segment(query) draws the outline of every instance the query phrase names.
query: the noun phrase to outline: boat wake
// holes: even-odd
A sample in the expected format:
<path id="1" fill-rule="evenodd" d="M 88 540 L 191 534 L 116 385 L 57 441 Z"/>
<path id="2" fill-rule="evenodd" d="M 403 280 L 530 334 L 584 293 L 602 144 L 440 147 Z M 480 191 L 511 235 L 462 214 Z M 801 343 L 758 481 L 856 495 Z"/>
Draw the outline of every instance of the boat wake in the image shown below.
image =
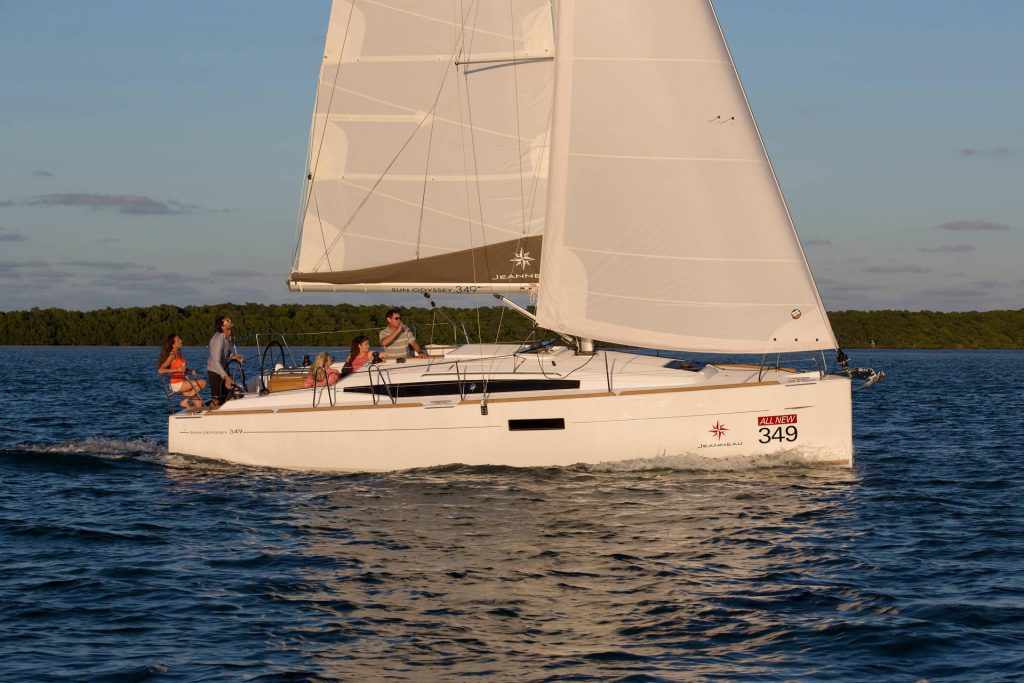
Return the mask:
<path id="1" fill-rule="evenodd" d="M 27 452 L 65 454 L 83 454 L 100 457 L 115 458 L 150 456 L 162 456 L 168 453 L 166 445 L 141 436 L 133 439 L 120 439 L 97 437 L 87 437 L 66 442 L 37 444 L 18 444 L 5 450 Z"/>

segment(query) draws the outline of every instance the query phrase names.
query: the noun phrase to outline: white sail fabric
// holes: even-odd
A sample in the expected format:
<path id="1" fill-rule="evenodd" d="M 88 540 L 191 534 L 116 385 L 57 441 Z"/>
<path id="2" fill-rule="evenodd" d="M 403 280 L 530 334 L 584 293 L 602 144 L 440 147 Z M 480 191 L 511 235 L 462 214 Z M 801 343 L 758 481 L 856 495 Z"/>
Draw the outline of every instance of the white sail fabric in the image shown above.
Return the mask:
<path id="1" fill-rule="evenodd" d="M 709 0 L 585 0 L 559 0 L 557 20 L 555 91 L 547 219 L 537 317 L 540 325 L 560 332 L 641 347 L 710 352 L 760 353 L 835 348 L 836 342 Z"/>
<path id="2" fill-rule="evenodd" d="M 552 95 L 554 40 L 549 0 L 334 0 L 311 129 L 307 188 L 290 284 L 293 289 L 382 290 L 445 285 L 519 286 L 537 281 L 546 199 L 547 154 Z"/>

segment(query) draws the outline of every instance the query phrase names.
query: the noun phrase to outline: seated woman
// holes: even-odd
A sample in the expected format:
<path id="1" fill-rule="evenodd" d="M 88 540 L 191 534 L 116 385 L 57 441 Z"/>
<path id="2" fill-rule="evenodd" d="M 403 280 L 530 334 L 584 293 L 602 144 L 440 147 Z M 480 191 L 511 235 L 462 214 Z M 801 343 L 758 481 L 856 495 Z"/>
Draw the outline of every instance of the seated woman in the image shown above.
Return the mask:
<path id="1" fill-rule="evenodd" d="M 169 334 L 162 344 L 158 364 L 158 374 L 169 374 L 169 387 L 172 392 L 180 393 L 186 398 L 179 404 L 190 412 L 200 412 L 204 407 L 202 399 L 198 393 L 206 386 L 206 381 L 195 377 L 195 369 L 191 370 L 191 378 L 185 377 L 189 370 L 181 350 L 183 340 L 176 334 Z"/>
<path id="2" fill-rule="evenodd" d="M 315 381 L 318 386 L 327 386 L 335 384 L 341 377 L 341 373 L 337 370 L 330 367 L 333 359 L 328 352 L 319 352 L 309 369 L 309 373 L 305 379 L 304 384 L 305 388 L 312 388 Z"/>
<path id="3" fill-rule="evenodd" d="M 343 377 L 357 371 L 372 359 L 369 349 L 369 341 L 367 337 L 361 335 L 355 337 L 352 341 L 349 354 L 345 361 L 342 372 Z"/>

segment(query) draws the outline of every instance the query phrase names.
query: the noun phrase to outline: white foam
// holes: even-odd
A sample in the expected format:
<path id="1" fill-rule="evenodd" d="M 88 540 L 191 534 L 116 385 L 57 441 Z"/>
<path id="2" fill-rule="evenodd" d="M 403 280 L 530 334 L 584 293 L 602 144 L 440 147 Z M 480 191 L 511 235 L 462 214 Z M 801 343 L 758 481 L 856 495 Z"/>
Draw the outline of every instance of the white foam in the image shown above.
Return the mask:
<path id="1" fill-rule="evenodd" d="M 82 439 L 53 444 L 19 444 L 17 448 L 30 452 L 80 454 L 111 458 L 147 456 L 163 456 L 167 454 L 167 449 L 165 445 L 144 437 L 140 437 L 133 439 L 118 439 L 99 437 L 87 437 Z"/>
<path id="2" fill-rule="evenodd" d="M 847 460 L 837 460 L 833 453 L 815 449 L 797 448 L 778 453 L 765 455 L 737 455 L 714 458 L 692 453 L 600 463 L 587 468 L 595 471 L 622 472 L 663 469 L 693 471 L 741 471 L 796 466 L 808 467 L 813 466 L 847 466 Z"/>

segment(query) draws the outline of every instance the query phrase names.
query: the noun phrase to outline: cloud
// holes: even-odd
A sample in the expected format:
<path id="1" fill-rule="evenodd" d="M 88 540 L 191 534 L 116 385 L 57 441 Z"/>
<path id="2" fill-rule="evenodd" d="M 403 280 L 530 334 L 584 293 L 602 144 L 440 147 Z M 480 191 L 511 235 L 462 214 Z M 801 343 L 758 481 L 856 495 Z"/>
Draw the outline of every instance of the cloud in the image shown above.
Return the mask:
<path id="1" fill-rule="evenodd" d="M 937 288 L 933 288 L 922 290 L 921 294 L 931 297 L 954 298 L 974 298 L 988 294 L 986 290 L 970 285 L 965 285 L 961 286 L 954 286 Z"/>
<path id="2" fill-rule="evenodd" d="M 208 276 L 198 276 L 160 270 L 150 267 L 138 267 L 130 265 L 126 267 L 120 267 L 103 279 L 92 281 L 95 286 L 113 286 L 117 287 L 126 286 L 139 290 L 149 290 L 165 288 L 192 289 L 191 285 L 212 283 L 213 279 Z"/>
<path id="3" fill-rule="evenodd" d="M 809 239 L 802 242 L 803 246 L 808 247 L 831 247 L 833 243 L 829 240 L 815 239 Z"/>
<path id="4" fill-rule="evenodd" d="M 8 261 L 0 261 L 0 271 L 12 271 L 17 269 L 30 268 L 49 266 L 47 263 L 39 261 L 20 262 Z"/>
<path id="5" fill-rule="evenodd" d="M 38 261 L 19 262 L 7 261 L 0 261 L 0 279 L 15 279 L 23 282 L 29 280 L 33 282 L 32 286 L 36 287 L 45 286 L 55 281 L 61 281 L 74 276 L 74 273 L 54 268 L 52 264 Z"/>
<path id="6" fill-rule="evenodd" d="M 122 270 L 135 267 L 136 264 L 128 262 L 98 261 L 85 260 L 69 261 L 63 263 L 66 265 L 88 268 L 100 268 L 110 270 Z"/>
<path id="7" fill-rule="evenodd" d="M 964 148 L 959 151 L 960 155 L 966 157 L 1008 157 L 1016 154 L 1015 150 L 1005 147 L 995 147 L 993 148 Z"/>
<path id="8" fill-rule="evenodd" d="M 975 232 L 982 231 L 1006 231 L 1010 229 L 1009 225 L 980 220 L 972 220 L 968 221 L 962 220 L 944 223 L 938 226 L 939 229 L 954 231 L 971 231 Z"/>
<path id="9" fill-rule="evenodd" d="M 80 193 L 60 193 L 40 195 L 24 199 L 0 202 L 0 206 L 47 206 L 84 207 L 94 210 L 111 210 L 132 215 L 167 215 L 184 214 L 196 210 L 196 206 L 174 201 L 165 202 L 141 195 L 115 195 Z"/>
<path id="10" fill-rule="evenodd" d="M 16 231 L 0 230 L 0 242 L 4 242 L 9 243 L 26 241 L 28 238 Z"/>
<path id="11" fill-rule="evenodd" d="M 897 273 L 930 273 L 931 269 L 927 267 L 914 264 L 899 264 L 895 265 L 884 265 L 870 266 L 863 269 L 863 272 L 870 273 L 890 274 Z"/>
<path id="12" fill-rule="evenodd" d="M 221 276 L 230 277 L 253 277 L 266 275 L 266 273 L 260 271 L 239 269 L 235 270 L 228 269 L 228 270 L 219 271 L 217 274 Z"/>
<path id="13" fill-rule="evenodd" d="M 975 281 L 970 283 L 971 286 L 987 289 L 1002 289 L 1007 287 L 1008 283 L 998 280 L 991 279 L 987 280 L 983 280 Z"/>
<path id="14" fill-rule="evenodd" d="M 958 245 L 944 245 L 936 247 L 921 247 L 920 251 L 928 253 L 962 253 L 976 250 L 973 245 L 960 244 Z"/>
<path id="15" fill-rule="evenodd" d="M 31 175 L 34 177 L 45 178 L 50 178 L 54 177 L 54 174 L 50 172 L 45 170 L 40 170 L 38 169 L 33 171 Z"/>

